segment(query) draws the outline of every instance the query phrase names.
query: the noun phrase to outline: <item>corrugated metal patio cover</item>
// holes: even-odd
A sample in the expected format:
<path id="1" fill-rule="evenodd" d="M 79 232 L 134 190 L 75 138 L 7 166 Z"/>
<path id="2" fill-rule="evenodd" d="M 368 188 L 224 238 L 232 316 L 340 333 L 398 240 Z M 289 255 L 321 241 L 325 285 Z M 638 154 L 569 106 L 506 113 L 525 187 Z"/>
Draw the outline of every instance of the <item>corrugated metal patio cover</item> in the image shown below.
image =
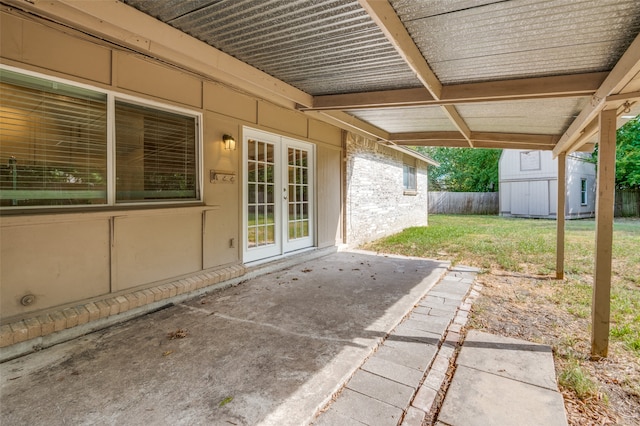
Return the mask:
<path id="1" fill-rule="evenodd" d="M 280 0 L 264 1 L 257 0 L 202 1 L 177 2 L 173 0 L 126 0 L 127 3 L 243 61 L 312 95 L 392 89 L 410 87 L 421 87 L 421 83 L 386 38 L 382 32 L 355 0 Z"/>
<path id="2" fill-rule="evenodd" d="M 640 31 L 640 2 L 633 0 L 441 0 L 195 0 L 184 2 L 169 0 L 121 0 L 126 3 L 314 97 L 314 106 L 302 105 L 303 110 L 322 110 L 320 115 L 338 122 L 350 122 L 379 139 L 410 144 L 473 146 L 479 131 L 485 144 L 492 139 L 487 133 L 497 133 L 494 146 L 533 147 L 531 135 L 554 136 L 552 145 L 547 137 L 541 148 L 550 150 L 557 141 L 575 149 L 593 140 L 592 134 L 577 133 L 569 127 L 588 127 L 593 120 L 592 114 L 579 115 L 586 109 L 601 109 L 603 100 L 598 97 L 596 107 L 590 106 L 590 100 L 626 52 L 637 50 L 632 44 Z M 439 132 L 458 132 L 460 136 L 454 144 L 450 136 L 439 138 Z M 637 73 L 626 67 L 625 82 L 633 80 Z"/>
<path id="3" fill-rule="evenodd" d="M 436 1 L 392 0 L 392 4 L 427 61 L 443 84 L 449 84 L 602 71 L 610 71 L 640 30 L 640 2 L 623 0 L 501 1 Z"/>

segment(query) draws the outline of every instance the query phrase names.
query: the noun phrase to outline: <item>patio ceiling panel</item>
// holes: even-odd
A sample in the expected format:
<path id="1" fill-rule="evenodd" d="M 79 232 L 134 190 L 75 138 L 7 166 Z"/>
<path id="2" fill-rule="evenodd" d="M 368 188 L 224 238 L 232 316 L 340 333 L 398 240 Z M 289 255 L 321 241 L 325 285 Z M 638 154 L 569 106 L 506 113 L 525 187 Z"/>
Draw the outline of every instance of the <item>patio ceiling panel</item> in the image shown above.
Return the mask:
<path id="1" fill-rule="evenodd" d="M 601 71 L 610 71 L 640 30 L 640 3 L 623 0 L 578 1 L 574 0 L 562 0 L 550 2 L 546 0 L 472 3 L 468 2 L 413 2 L 406 0 L 391 0 L 392 4 L 435 73 L 443 84 L 449 84 Z"/>
<path id="2" fill-rule="evenodd" d="M 548 135 L 556 137 L 555 154 L 579 149 L 595 132 L 595 117 L 601 109 L 614 107 L 603 99 L 638 89 L 625 86 L 636 70 L 638 43 L 633 41 L 640 31 L 640 2 L 633 0 L 452 0 L 432 1 L 398 0 L 198 0 L 179 2 L 172 0 L 121 0 L 117 2 L 98 2 L 71 0 L 32 3 L 21 0 L 3 0 L 55 16 L 58 3 L 78 16 L 87 29 L 95 27 L 95 16 L 108 37 L 119 38 L 122 29 L 132 33 L 128 40 L 144 40 L 143 53 L 167 58 L 192 44 L 198 53 L 191 55 L 184 68 L 203 73 L 199 60 L 214 67 L 213 78 L 221 77 L 250 91 L 257 87 L 257 93 L 275 94 L 310 114 L 317 108 L 316 117 L 351 131 L 360 131 L 381 140 L 394 140 L 387 136 L 408 135 L 417 140 L 420 133 L 457 132 L 473 147 L 474 141 L 506 148 L 511 140 L 520 143 L 538 135 L 543 149 L 549 149 Z M 158 26 L 134 27 L 134 15 L 121 8 L 126 4 L 213 47 L 211 61 L 199 45 L 170 40 L 169 49 L 162 50 L 164 39 Z M 223 73 L 231 69 L 233 59 L 256 71 L 243 73 L 237 82 Z M 512 103 L 516 100 L 562 98 L 570 99 L 551 104 L 542 102 Z M 590 102 L 572 103 L 579 97 L 592 97 Z M 453 141 L 453 137 L 440 139 L 430 136 L 424 140 Z M 572 121 L 582 104 L 583 111 Z"/>
<path id="3" fill-rule="evenodd" d="M 146 0 L 135 0 L 127 1 L 123 1 L 147 13 L 164 22 L 168 22 L 187 14 L 192 13 L 200 9 L 219 2 L 221 0 L 193 0 L 177 2 L 172 0 L 156 0 L 152 1 Z"/>
<path id="4" fill-rule="evenodd" d="M 319 2 L 315 0 L 278 0 L 257 2 L 253 0 L 180 2 L 171 0 L 123 0 L 128 4 L 200 40 L 312 95 L 316 95 L 417 87 L 421 87 L 419 80 L 357 1 L 330 0 Z"/>
<path id="5" fill-rule="evenodd" d="M 533 100 L 510 101 L 495 103 L 480 103 L 459 105 L 458 110 L 464 119 L 475 132 L 500 132 L 538 134 L 545 135 L 557 135 L 562 133 L 571 123 L 589 101 L 588 96 L 578 98 L 545 99 Z"/>
<path id="6" fill-rule="evenodd" d="M 439 107 L 407 107 L 403 108 L 385 108 L 353 110 L 348 113 L 383 130 L 389 133 L 412 132 L 443 131 L 451 131 L 455 132 L 457 129 L 451 121 Z"/>

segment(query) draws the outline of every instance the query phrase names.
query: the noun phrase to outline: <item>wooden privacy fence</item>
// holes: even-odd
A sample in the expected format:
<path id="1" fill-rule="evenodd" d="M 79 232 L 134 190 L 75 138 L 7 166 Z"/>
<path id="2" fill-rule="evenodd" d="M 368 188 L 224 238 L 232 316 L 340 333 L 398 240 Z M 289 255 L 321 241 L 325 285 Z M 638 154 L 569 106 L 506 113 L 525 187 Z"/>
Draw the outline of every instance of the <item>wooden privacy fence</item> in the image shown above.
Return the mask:
<path id="1" fill-rule="evenodd" d="M 484 193 L 466 192 L 429 192 L 429 203 L 428 212 L 435 214 L 499 214 L 499 192 Z M 615 202 L 614 215 L 617 217 L 640 217 L 640 190 L 617 190 L 615 194 Z"/>
<path id="2" fill-rule="evenodd" d="M 497 215 L 499 212 L 499 192 L 489 192 L 485 193 L 477 192 L 429 192 L 428 203 L 428 212 L 435 214 L 480 214 Z"/>
<path id="3" fill-rule="evenodd" d="M 640 217 L 640 190 L 617 190 L 615 193 L 615 199 L 614 216 L 619 217 Z"/>

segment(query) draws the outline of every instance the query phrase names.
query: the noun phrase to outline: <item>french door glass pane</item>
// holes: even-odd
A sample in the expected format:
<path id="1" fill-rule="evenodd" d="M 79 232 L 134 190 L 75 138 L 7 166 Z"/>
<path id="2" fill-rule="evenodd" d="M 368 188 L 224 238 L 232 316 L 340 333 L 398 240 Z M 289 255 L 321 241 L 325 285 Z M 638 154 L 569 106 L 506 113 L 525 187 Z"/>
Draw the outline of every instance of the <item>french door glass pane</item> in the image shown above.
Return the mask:
<path id="1" fill-rule="evenodd" d="M 248 152 L 247 199 L 247 247 L 252 248 L 275 244 L 275 177 L 274 148 L 273 144 L 250 139 L 247 145 Z"/>
<path id="2" fill-rule="evenodd" d="M 305 197 L 308 190 L 308 179 L 309 175 L 308 160 L 308 152 L 302 149 L 292 148 L 288 148 L 289 174 L 289 187 L 288 185 L 289 196 L 288 239 L 292 240 L 309 236 L 309 219 L 306 213 L 309 201 Z"/>
<path id="3" fill-rule="evenodd" d="M 253 140 L 249 140 L 248 143 L 248 147 L 247 152 L 249 162 L 250 161 L 256 161 L 256 142 Z"/>

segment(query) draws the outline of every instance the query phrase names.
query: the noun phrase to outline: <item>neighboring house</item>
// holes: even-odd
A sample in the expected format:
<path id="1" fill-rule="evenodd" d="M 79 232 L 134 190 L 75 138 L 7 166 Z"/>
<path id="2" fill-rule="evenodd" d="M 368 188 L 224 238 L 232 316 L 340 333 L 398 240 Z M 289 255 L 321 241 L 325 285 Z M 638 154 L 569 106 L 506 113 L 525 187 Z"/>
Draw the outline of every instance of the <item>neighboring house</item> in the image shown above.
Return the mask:
<path id="1" fill-rule="evenodd" d="M 499 162 L 500 202 L 500 216 L 508 216 L 542 218 L 556 218 L 558 213 L 557 203 L 558 175 L 557 159 L 553 158 L 552 151 L 533 151 L 504 149 Z M 566 157 L 566 189 L 565 218 L 572 219 L 591 217 L 595 216 L 595 194 L 596 179 L 595 164 L 586 161 L 590 154 L 576 152 Z"/>
<path id="2" fill-rule="evenodd" d="M 384 146 L 298 111 L 280 99 L 270 99 L 264 92 L 239 90 L 214 79 L 185 71 L 176 53 L 174 62 L 155 60 L 94 36 L 24 14 L 0 11 L 2 23 L 0 137 L 0 261 L 1 347 L 42 338 L 76 326 L 158 306 L 162 300 L 245 275 L 247 263 L 270 260 L 304 250 L 329 248 L 346 243 L 353 245 L 396 232 L 407 226 L 427 224 L 426 158 L 402 148 Z"/>

